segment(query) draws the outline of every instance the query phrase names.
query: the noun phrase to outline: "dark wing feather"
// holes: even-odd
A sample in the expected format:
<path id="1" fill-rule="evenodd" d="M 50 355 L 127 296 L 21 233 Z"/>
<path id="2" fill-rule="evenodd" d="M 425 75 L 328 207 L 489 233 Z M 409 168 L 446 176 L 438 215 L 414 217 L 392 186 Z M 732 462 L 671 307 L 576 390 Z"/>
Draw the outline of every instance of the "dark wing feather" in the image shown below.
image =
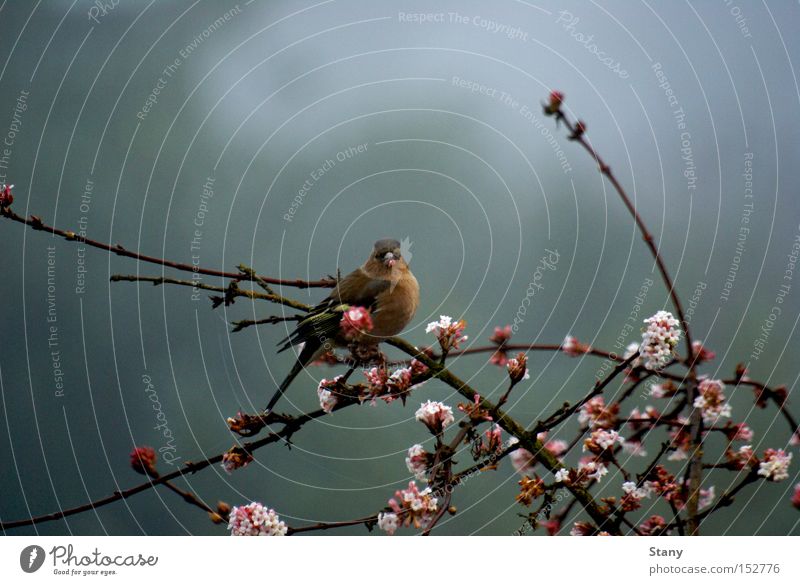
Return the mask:
<path id="1" fill-rule="evenodd" d="M 283 346 L 277 351 L 282 352 L 290 347 L 307 341 L 312 338 L 321 339 L 333 339 L 338 331 L 343 312 L 350 306 L 362 306 L 369 309 L 374 309 L 379 294 L 389 289 L 391 283 L 387 280 L 371 278 L 360 268 L 343 278 L 332 292 L 330 296 L 314 307 L 289 336 L 281 340 L 278 344 Z"/>

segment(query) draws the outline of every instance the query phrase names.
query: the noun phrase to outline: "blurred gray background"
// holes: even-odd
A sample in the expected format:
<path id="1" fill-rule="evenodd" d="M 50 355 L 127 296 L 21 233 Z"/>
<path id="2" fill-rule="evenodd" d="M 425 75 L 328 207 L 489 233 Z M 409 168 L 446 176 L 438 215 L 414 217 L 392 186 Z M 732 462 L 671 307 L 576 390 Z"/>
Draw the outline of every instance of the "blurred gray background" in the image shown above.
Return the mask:
<path id="1" fill-rule="evenodd" d="M 14 210 L 144 253 L 229 271 L 242 261 L 271 276 L 314 279 L 359 265 L 377 237 L 410 238 L 413 268 L 423 290 L 421 308 L 406 336 L 416 344 L 430 343 L 423 326 L 443 313 L 468 320 L 469 344 L 484 344 L 495 326 L 512 323 L 545 250 L 558 251 L 557 269 L 546 272 L 514 339 L 557 344 L 568 333 L 604 349 L 639 338 L 624 325 L 641 302 L 639 320 L 668 305 L 667 294 L 627 211 L 583 151 L 541 113 L 541 103 L 553 87 L 565 92 L 567 111 L 587 122 L 589 138 L 612 166 L 655 235 L 686 305 L 694 295 L 693 332 L 718 354 L 703 372 L 729 378 L 737 362 L 749 362 L 752 377 L 795 390 L 800 285 L 784 278 L 799 230 L 798 83 L 800 8 L 797 2 L 546 2 L 228 1 L 107 3 L 11 0 L 0 7 L 0 133 L 5 141 L 0 180 L 16 184 Z M 142 481 L 127 465 L 132 445 L 164 446 L 178 464 L 217 454 L 234 444 L 225 417 L 260 407 L 291 365 L 291 356 L 273 351 L 285 327 L 266 327 L 230 334 L 230 321 L 281 313 L 278 307 L 242 302 L 212 311 L 206 296 L 193 300 L 191 289 L 108 282 L 111 273 L 189 276 L 89 249 L 4 221 L 0 223 L 2 469 L 0 519 L 13 520 L 73 506 Z M 403 461 L 409 445 L 430 440 L 412 414 L 420 400 L 462 401 L 439 382 L 429 382 L 408 403 L 351 408 L 308 426 L 295 436 L 292 450 L 276 445 L 258 451 L 256 463 L 229 476 L 218 466 L 180 482 L 211 503 L 263 501 L 290 523 L 348 519 L 374 513 L 410 478 Z M 18 531 L 14 534 L 226 534 L 167 490 L 157 489 L 92 512 Z M 511 534 L 528 511 L 514 503 L 518 478 L 506 460 L 498 470 L 470 479 L 453 497 L 459 513 L 436 528 L 439 534 Z M 531 355 L 532 378 L 515 396 L 511 413 L 528 422 L 586 393 L 602 363 L 538 352 Z M 707 534 L 798 534 L 799 513 L 788 504 L 800 460 L 788 482 L 752 486 L 704 526 Z M 757 449 L 787 446 L 788 428 L 772 407 L 754 411 L 751 391 L 729 389 L 735 420 L 749 420 Z M 482 356 L 454 360 L 454 371 L 496 399 L 506 375 Z M 336 373 L 321 367 L 300 378 L 283 407 L 291 412 L 316 408 L 316 380 Z M 764 353 L 753 359 L 754 342 L 778 305 Z M 729 473 L 705 478 L 720 494 L 733 480 Z M 322 298 L 323 290 L 282 292 L 309 303 Z M 617 495 L 621 478 L 610 473 L 602 487 Z M 160 415 L 146 390 L 149 379 L 158 398 Z M 630 407 L 662 403 L 638 396 Z M 77 290 L 80 266 L 86 267 L 84 290 Z M 652 278 L 656 282 L 638 302 L 641 287 Z M 557 435 L 573 438 L 574 421 Z M 708 455 L 718 458 L 721 445 L 712 443 Z M 291 204 L 306 182 L 301 206 Z M 783 283 L 792 287 L 777 305 Z M 669 513 L 658 504 L 647 513 Z"/>

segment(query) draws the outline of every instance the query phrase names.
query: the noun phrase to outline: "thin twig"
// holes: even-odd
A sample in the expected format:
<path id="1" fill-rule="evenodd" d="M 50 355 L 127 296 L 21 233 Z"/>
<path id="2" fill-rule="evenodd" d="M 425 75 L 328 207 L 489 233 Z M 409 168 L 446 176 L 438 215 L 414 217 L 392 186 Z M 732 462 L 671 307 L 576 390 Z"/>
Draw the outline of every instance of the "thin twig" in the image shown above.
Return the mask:
<path id="1" fill-rule="evenodd" d="M 211 276 L 241 280 L 256 280 L 260 282 L 303 289 L 308 288 L 333 288 L 336 283 L 334 279 L 328 278 L 312 281 L 297 279 L 281 279 L 239 272 L 227 272 L 214 270 L 142 254 L 137 251 L 131 251 L 118 244 L 113 245 L 87 238 L 73 231 L 60 229 L 44 224 L 41 218 L 32 215 L 28 219 L 17 214 L 8 207 L 1 207 L 0 215 L 13 221 L 24 224 L 35 230 L 47 232 L 70 241 L 80 242 L 92 247 L 126 257 L 187 272 L 196 273 Z"/>

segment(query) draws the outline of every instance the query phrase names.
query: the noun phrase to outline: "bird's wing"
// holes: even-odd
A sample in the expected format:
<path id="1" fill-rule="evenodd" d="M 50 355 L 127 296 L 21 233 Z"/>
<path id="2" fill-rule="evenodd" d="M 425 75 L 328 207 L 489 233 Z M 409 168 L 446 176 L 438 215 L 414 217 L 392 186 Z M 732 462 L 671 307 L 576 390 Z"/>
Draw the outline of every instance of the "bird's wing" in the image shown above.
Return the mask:
<path id="1" fill-rule="evenodd" d="M 288 336 L 280 341 L 278 345 L 283 344 L 279 351 L 283 351 L 294 345 L 305 342 L 312 338 L 321 339 L 335 339 L 343 313 L 349 306 L 362 306 L 371 310 L 375 308 L 378 295 L 390 288 L 389 280 L 372 278 L 360 267 L 343 278 L 329 296 L 310 311 L 306 318 L 299 322 L 294 331 Z"/>
<path id="2" fill-rule="evenodd" d="M 391 284 L 389 280 L 370 277 L 362 268 L 358 268 L 340 281 L 330 298 L 334 298 L 340 303 L 357 306 L 361 306 L 370 309 L 375 308 L 378 296 L 383 292 L 389 289 Z"/>

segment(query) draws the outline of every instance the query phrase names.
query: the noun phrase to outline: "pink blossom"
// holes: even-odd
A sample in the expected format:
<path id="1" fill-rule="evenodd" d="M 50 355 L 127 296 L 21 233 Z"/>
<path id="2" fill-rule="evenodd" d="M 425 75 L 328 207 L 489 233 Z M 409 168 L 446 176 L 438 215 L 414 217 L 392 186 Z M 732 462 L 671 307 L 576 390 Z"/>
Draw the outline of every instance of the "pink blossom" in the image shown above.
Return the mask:
<path id="1" fill-rule="evenodd" d="M 794 486 L 794 492 L 791 501 L 792 504 L 795 508 L 800 509 L 800 482 Z"/>
<path id="2" fill-rule="evenodd" d="M 373 324 L 369 310 L 363 307 L 357 306 L 350 306 L 344 313 L 340 323 L 340 327 L 344 335 L 348 339 L 352 339 L 361 334 L 369 333 L 373 329 Z"/>
<path id="3" fill-rule="evenodd" d="M 425 364 L 417 359 L 412 359 L 410 364 L 411 370 L 413 375 L 418 375 L 426 373 L 429 369 Z"/>
<path id="4" fill-rule="evenodd" d="M 560 521 L 554 517 L 549 520 L 544 520 L 539 522 L 539 526 L 543 527 L 547 532 L 548 536 L 555 536 L 559 532 L 561 525 Z"/>
<path id="5" fill-rule="evenodd" d="M 609 430 L 599 429 L 592 432 L 589 438 L 585 439 L 584 443 L 583 450 L 598 454 L 608 453 L 613 448 L 615 444 L 625 442 L 616 430 Z"/>
<path id="6" fill-rule="evenodd" d="M 481 439 L 479 448 L 480 454 L 499 453 L 503 450 L 502 429 L 498 424 L 493 425 L 483 433 L 485 440 Z"/>
<path id="7" fill-rule="evenodd" d="M 383 393 L 386 389 L 386 384 L 388 381 L 388 374 L 385 368 L 381 367 L 374 367 L 364 372 L 364 375 L 370 385 L 371 391 L 376 394 Z"/>
<path id="8" fill-rule="evenodd" d="M 452 408 L 442 403 L 429 400 L 422 404 L 415 414 L 417 420 L 424 423 L 432 433 L 437 434 L 453 422 L 454 418 Z"/>
<path id="9" fill-rule="evenodd" d="M 410 389 L 412 376 L 412 369 L 410 368 L 400 368 L 394 371 L 388 379 L 387 384 L 391 392 L 397 394 L 403 393 Z"/>
<path id="10" fill-rule="evenodd" d="M 666 311 L 659 311 L 654 315 L 644 320 L 647 326 L 642 336 L 642 341 L 639 350 L 645 369 L 656 370 L 667 364 L 672 357 L 681 335 L 681 331 L 679 327 L 679 321 L 670 313 Z"/>
<path id="11" fill-rule="evenodd" d="M 584 479 L 594 480 L 600 482 L 603 476 L 604 476 L 608 473 L 608 469 L 604 464 L 591 458 L 583 458 L 579 461 L 578 470 L 579 480 L 582 481 Z"/>
<path id="12" fill-rule="evenodd" d="M 697 340 L 692 342 L 692 347 L 693 353 L 698 363 L 713 360 L 716 356 L 715 352 L 708 349 L 704 346 L 702 341 Z"/>
<path id="13" fill-rule="evenodd" d="M 731 426 L 730 430 L 727 431 L 728 439 L 730 441 L 741 441 L 750 442 L 753 438 L 753 431 L 746 423 L 742 422 Z"/>
<path id="14" fill-rule="evenodd" d="M 400 526 L 400 520 L 397 514 L 391 512 L 387 513 L 383 512 L 378 514 L 377 524 L 378 528 L 386 532 L 390 535 L 393 535 Z"/>
<path id="15" fill-rule="evenodd" d="M 749 445 L 743 445 L 735 452 L 730 450 L 726 451 L 726 457 L 730 465 L 736 469 L 740 470 L 751 465 L 753 465 L 758 461 L 754 454 L 752 447 Z"/>
<path id="16" fill-rule="evenodd" d="M 626 441 L 628 440 L 622 442 L 622 447 L 624 452 L 631 456 L 646 457 L 647 455 L 647 450 L 645 449 L 640 441 Z"/>
<path id="17" fill-rule="evenodd" d="M 460 343 L 467 340 L 468 336 L 462 334 L 466 326 L 466 322 L 462 320 L 454 322 L 451 317 L 442 314 L 439 321 L 429 323 L 426 328 L 426 333 L 434 333 L 438 340 L 443 352 L 447 352 L 451 349 L 458 349 Z"/>
<path id="18" fill-rule="evenodd" d="M 6 208 L 10 206 L 13 202 L 14 198 L 12 192 L 14 185 L 8 185 L 4 184 L 0 185 L 0 208 Z"/>
<path id="19" fill-rule="evenodd" d="M 666 526 L 667 524 L 664 518 L 658 515 L 653 515 L 640 525 L 639 529 L 642 535 L 649 536 L 660 535 Z"/>
<path id="20" fill-rule="evenodd" d="M 771 481 L 780 481 L 789 478 L 788 468 L 793 456 L 791 453 L 787 453 L 781 449 L 767 449 L 764 454 L 763 459 L 759 465 L 758 475 L 762 476 Z"/>
<path id="21" fill-rule="evenodd" d="M 698 388 L 698 394 L 694 401 L 693 406 L 702 410 L 702 416 L 705 423 L 709 425 L 714 425 L 721 417 L 730 417 L 731 409 L 729 403 L 725 402 L 725 395 L 723 391 L 725 387 L 724 383 L 720 380 L 714 380 L 705 378 L 700 381 Z"/>
<path id="22" fill-rule="evenodd" d="M 516 357 L 507 361 L 507 369 L 512 383 L 515 384 L 519 382 L 530 378 L 529 370 L 526 366 L 527 362 L 527 358 L 524 353 L 519 353 Z"/>
<path id="23" fill-rule="evenodd" d="M 152 447 L 146 446 L 140 446 L 133 449 L 130 454 L 130 462 L 131 466 L 136 472 L 153 477 L 158 475 L 155 466 L 157 459 L 155 451 Z"/>
<path id="24" fill-rule="evenodd" d="M 619 407 L 616 403 L 608 408 L 605 404 L 603 396 L 595 396 L 584 404 L 580 410 L 578 421 L 581 426 L 588 426 L 591 428 L 611 428 L 616 425 L 617 417 L 619 411 Z"/>
<path id="25" fill-rule="evenodd" d="M 677 392 L 678 388 L 672 381 L 668 381 L 658 384 L 653 384 L 650 389 L 650 395 L 654 398 L 668 398 L 673 396 Z"/>
<path id="26" fill-rule="evenodd" d="M 572 536 L 590 536 L 595 533 L 595 529 L 593 525 L 587 522 L 579 521 L 574 523 L 572 528 L 569 534 Z"/>
<path id="27" fill-rule="evenodd" d="M 253 458 L 251 454 L 239 446 L 234 446 L 223 454 L 223 457 L 221 465 L 226 472 L 230 474 L 235 470 L 243 468 L 253 461 Z"/>
<path id="28" fill-rule="evenodd" d="M 701 489 L 699 493 L 698 505 L 698 509 L 702 510 L 710 506 L 714 502 L 715 498 L 715 486 L 711 486 L 706 489 Z"/>
<path id="29" fill-rule="evenodd" d="M 512 336 L 512 329 L 511 325 L 507 325 L 504 327 L 495 327 L 493 335 L 488 340 L 498 346 L 490 358 L 490 363 L 503 367 L 507 362 L 507 357 L 504 348 Z"/>
<path id="30" fill-rule="evenodd" d="M 535 464 L 535 459 L 532 453 L 523 447 L 521 447 L 508 454 L 513 467 L 521 475 L 530 475 L 533 471 Z"/>
<path id="31" fill-rule="evenodd" d="M 433 497 L 431 488 L 428 487 L 421 491 L 418 488 L 415 481 L 410 481 L 406 490 L 399 490 L 395 493 L 395 497 L 389 500 L 388 504 L 392 511 L 400 518 L 402 518 L 402 525 L 409 526 L 413 525 L 415 528 L 419 528 L 429 523 L 437 509 L 437 498 Z"/>
<path id="32" fill-rule="evenodd" d="M 286 536 L 288 529 L 273 509 L 268 509 L 257 501 L 245 506 L 233 507 L 230 513 L 228 528 L 233 536 Z"/>
<path id="33" fill-rule="evenodd" d="M 567 451 L 568 445 L 566 441 L 559 439 L 555 439 L 546 442 L 544 446 L 554 457 L 559 458 Z"/>
<path id="34" fill-rule="evenodd" d="M 331 388 L 335 388 L 343 376 L 339 375 L 331 380 L 323 379 L 319 383 L 317 391 L 321 409 L 330 414 L 332 412 L 338 401 L 335 391 L 332 391 Z"/>
<path id="35" fill-rule="evenodd" d="M 408 449 L 407 456 L 405 460 L 408 470 L 419 480 L 425 480 L 428 469 L 431 463 L 432 455 L 425 450 L 420 444 L 416 444 Z"/>
<path id="36" fill-rule="evenodd" d="M 577 338 L 567 335 L 561 345 L 561 350 L 567 355 L 573 357 L 577 357 L 586 353 L 592 349 L 588 345 L 580 343 Z"/>

